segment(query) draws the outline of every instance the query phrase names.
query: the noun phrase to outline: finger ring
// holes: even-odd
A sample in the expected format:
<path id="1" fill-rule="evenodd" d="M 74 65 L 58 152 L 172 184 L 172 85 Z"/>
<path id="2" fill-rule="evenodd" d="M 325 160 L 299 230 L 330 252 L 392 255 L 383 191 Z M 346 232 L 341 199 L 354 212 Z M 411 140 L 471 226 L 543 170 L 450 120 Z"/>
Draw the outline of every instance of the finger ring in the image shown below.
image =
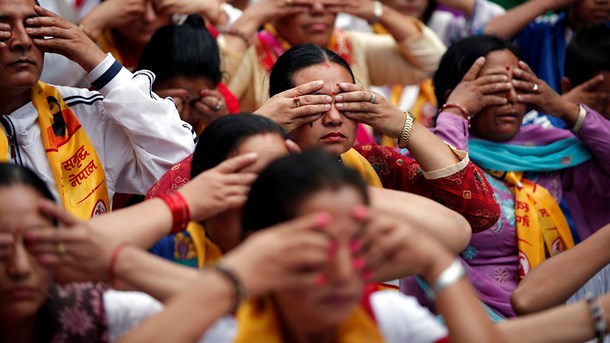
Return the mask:
<path id="1" fill-rule="evenodd" d="M 61 242 L 60 241 L 57 247 L 57 250 L 58 254 L 60 257 L 61 258 L 65 257 L 66 253 L 66 249 L 65 245 Z"/>
<path id="2" fill-rule="evenodd" d="M 219 111 L 222 107 L 222 101 L 219 101 L 216 105 L 214 109 L 215 111 Z"/>
<path id="3" fill-rule="evenodd" d="M 299 97 L 295 97 L 294 96 L 293 101 L 295 104 L 296 108 L 300 107 L 301 103 L 300 105 L 300 99 Z"/>
<path id="4" fill-rule="evenodd" d="M 539 86 L 536 82 L 533 86 L 533 92 L 537 92 L 539 90 Z"/>
<path id="5" fill-rule="evenodd" d="M 373 92 L 371 92 L 371 97 L 369 101 L 371 103 L 375 103 L 376 98 L 376 94 Z"/>

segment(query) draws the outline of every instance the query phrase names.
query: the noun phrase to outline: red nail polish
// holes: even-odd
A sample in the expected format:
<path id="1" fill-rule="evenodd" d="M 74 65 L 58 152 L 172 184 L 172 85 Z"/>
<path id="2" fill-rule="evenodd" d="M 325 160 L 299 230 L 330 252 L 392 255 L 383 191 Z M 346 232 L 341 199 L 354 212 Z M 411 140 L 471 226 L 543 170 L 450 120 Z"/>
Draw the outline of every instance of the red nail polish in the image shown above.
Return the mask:
<path id="1" fill-rule="evenodd" d="M 365 219 L 367 216 L 368 212 L 367 208 L 363 205 L 359 205 L 355 207 L 353 212 L 355 217 L 360 220 Z"/>
<path id="2" fill-rule="evenodd" d="M 332 97 L 333 96 L 336 96 L 337 93 L 333 91 L 334 92 L 331 92 Z"/>
<path id="3" fill-rule="evenodd" d="M 360 251 L 362 245 L 361 241 L 357 239 L 354 239 L 349 242 L 349 249 L 352 254 L 354 254 Z"/>
<path id="4" fill-rule="evenodd" d="M 318 226 L 325 226 L 329 224 L 331 219 L 330 214 L 326 213 L 321 213 L 317 216 L 317 220 L 316 221 Z"/>
<path id="5" fill-rule="evenodd" d="M 365 261 L 362 257 L 358 257 L 353 260 L 352 265 L 355 270 L 362 270 L 365 266 Z"/>

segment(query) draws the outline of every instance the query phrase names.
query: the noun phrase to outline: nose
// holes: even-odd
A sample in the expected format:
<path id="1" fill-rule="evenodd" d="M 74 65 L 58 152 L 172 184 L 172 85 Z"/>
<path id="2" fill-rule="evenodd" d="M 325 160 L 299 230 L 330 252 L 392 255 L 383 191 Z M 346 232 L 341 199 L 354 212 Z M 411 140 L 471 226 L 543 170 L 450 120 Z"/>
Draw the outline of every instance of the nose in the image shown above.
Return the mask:
<path id="1" fill-rule="evenodd" d="M 13 24 L 11 32 L 11 36 L 8 43 L 11 49 L 21 51 L 25 51 L 29 50 L 32 46 L 32 40 L 26 31 L 23 23 L 17 23 Z"/>
<path id="2" fill-rule="evenodd" d="M 312 5 L 311 7 L 311 11 L 309 11 L 313 14 L 319 14 L 324 13 L 324 4 L 319 0 L 315 0 Z"/>
<path id="3" fill-rule="evenodd" d="M 144 15 L 143 19 L 146 23 L 150 23 L 154 22 L 157 18 L 157 14 L 152 3 L 152 1 L 147 1 L 146 3 Z"/>
<path id="4" fill-rule="evenodd" d="M 342 113 L 336 109 L 334 105 L 332 106 L 331 106 L 330 110 L 326 112 L 322 118 L 324 126 L 339 126 L 342 124 L 343 120 L 344 117 Z"/>
<path id="5" fill-rule="evenodd" d="M 27 277 L 32 271 L 32 257 L 27 251 L 25 247 L 22 242 L 18 242 L 15 247 L 12 258 L 10 256 L 7 266 L 7 271 L 8 275 L 16 279 L 22 279 Z"/>
<path id="6" fill-rule="evenodd" d="M 328 268 L 329 268 L 327 275 L 331 283 L 340 285 L 348 282 L 351 278 L 355 276 L 356 272 L 353 266 L 353 257 L 350 250 L 347 246 L 343 246 L 338 248 L 333 259 Z"/>
<path id="7" fill-rule="evenodd" d="M 517 103 L 517 92 L 514 86 L 511 85 L 510 89 L 506 92 L 506 97 L 509 103 Z"/>

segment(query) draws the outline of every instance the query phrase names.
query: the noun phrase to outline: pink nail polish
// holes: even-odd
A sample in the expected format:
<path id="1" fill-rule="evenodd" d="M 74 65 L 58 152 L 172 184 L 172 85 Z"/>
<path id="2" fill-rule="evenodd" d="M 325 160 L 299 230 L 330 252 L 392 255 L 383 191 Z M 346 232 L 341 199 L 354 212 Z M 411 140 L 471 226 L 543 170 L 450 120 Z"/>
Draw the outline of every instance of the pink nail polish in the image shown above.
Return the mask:
<path id="1" fill-rule="evenodd" d="M 362 257 L 358 257 L 354 259 L 352 263 L 354 269 L 357 270 L 361 270 L 364 268 L 365 264 L 365 260 Z"/>
<path id="2" fill-rule="evenodd" d="M 329 224 L 331 219 L 330 214 L 326 213 L 320 213 L 317 217 L 317 225 L 322 227 L 327 225 Z"/>
<path id="3" fill-rule="evenodd" d="M 349 242 L 349 249 L 352 254 L 358 253 L 361 248 L 361 241 L 357 239 L 354 239 Z"/>
<path id="4" fill-rule="evenodd" d="M 367 208 L 363 205 L 359 205 L 355 207 L 353 212 L 355 217 L 360 220 L 362 220 L 366 218 L 368 214 L 368 212 Z"/>
<path id="5" fill-rule="evenodd" d="M 322 285 L 326 284 L 327 280 L 326 276 L 322 274 L 319 274 L 316 278 L 316 285 L 319 286 L 324 286 Z"/>

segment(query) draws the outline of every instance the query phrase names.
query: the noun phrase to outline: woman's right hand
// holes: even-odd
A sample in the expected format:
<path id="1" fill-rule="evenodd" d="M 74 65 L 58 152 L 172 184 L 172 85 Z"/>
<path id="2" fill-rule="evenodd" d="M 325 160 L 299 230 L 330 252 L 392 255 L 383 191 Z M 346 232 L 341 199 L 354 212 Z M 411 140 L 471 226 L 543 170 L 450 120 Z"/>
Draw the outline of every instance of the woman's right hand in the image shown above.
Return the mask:
<path id="1" fill-rule="evenodd" d="M 302 125 L 307 124 L 321 118 L 324 113 L 331 109 L 332 96 L 326 95 L 321 95 L 311 94 L 321 89 L 324 85 L 322 81 L 313 81 L 277 94 L 272 97 L 268 100 L 258 109 L 254 113 L 270 118 L 281 126 L 289 133 Z"/>
<path id="2" fill-rule="evenodd" d="M 331 238 L 323 230 L 330 221 L 330 214 L 321 212 L 305 215 L 252 234 L 242 243 L 224 257 L 223 261 L 229 268 L 235 272 L 247 290 L 249 294 L 256 297 L 281 289 L 314 286 L 320 282 L 324 268 L 328 261 L 332 247 Z"/>
<path id="3" fill-rule="evenodd" d="M 89 30 L 91 35 L 96 37 L 104 30 L 123 26 L 136 21 L 140 21 L 146 10 L 146 1 L 142 0 L 107 0 L 102 2 L 98 5 L 82 19 L 80 23 Z"/>
<path id="4" fill-rule="evenodd" d="M 462 80 L 451 92 L 447 98 L 446 104 L 459 104 L 473 116 L 480 112 L 484 108 L 488 106 L 503 105 L 507 103 L 507 99 L 497 94 L 510 90 L 512 86 L 509 82 L 508 76 L 495 74 L 491 75 L 478 76 L 486 61 L 485 57 L 479 57 L 465 75 Z"/>

